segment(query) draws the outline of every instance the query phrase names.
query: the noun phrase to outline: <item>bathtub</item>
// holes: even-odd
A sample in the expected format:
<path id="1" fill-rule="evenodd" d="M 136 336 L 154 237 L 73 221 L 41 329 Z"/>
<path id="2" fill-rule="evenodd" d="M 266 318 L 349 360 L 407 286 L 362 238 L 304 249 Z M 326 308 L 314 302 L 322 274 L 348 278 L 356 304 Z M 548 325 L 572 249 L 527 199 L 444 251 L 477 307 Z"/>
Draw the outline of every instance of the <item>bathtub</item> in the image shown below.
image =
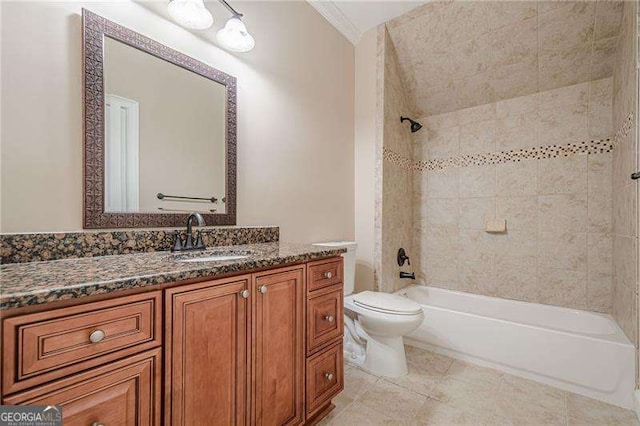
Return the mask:
<path id="1" fill-rule="evenodd" d="M 484 296 L 418 285 L 398 290 L 396 294 L 412 299 L 422 305 L 425 315 L 423 324 L 405 338 L 406 344 L 427 349 L 543 383 L 629 409 L 633 407 L 633 395 L 635 384 L 635 349 L 611 316 L 578 310 Z"/>

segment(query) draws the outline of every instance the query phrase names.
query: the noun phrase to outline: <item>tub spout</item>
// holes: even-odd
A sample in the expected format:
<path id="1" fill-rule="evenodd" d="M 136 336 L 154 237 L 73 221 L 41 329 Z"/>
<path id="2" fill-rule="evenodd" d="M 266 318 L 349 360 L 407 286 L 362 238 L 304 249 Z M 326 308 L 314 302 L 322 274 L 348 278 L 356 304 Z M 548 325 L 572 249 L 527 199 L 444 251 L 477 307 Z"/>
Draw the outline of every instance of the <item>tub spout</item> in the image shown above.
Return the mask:
<path id="1" fill-rule="evenodd" d="M 406 278 L 415 280 L 415 272 L 408 273 L 406 272 L 400 272 L 400 275 L 399 275 L 401 279 L 405 279 Z"/>

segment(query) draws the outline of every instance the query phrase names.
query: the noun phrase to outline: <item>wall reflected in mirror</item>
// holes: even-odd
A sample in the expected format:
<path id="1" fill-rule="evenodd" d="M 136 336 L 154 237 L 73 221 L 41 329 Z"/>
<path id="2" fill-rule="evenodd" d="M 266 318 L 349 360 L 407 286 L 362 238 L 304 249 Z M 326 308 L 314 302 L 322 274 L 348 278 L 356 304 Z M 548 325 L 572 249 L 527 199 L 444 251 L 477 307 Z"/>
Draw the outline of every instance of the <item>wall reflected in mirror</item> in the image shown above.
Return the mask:
<path id="1" fill-rule="evenodd" d="M 110 213 L 137 212 L 144 213 L 178 213 L 196 211 L 204 213 L 225 213 L 226 163 L 226 86 L 145 52 L 105 36 L 104 43 L 105 128 L 105 170 L 104 211 Z"/>

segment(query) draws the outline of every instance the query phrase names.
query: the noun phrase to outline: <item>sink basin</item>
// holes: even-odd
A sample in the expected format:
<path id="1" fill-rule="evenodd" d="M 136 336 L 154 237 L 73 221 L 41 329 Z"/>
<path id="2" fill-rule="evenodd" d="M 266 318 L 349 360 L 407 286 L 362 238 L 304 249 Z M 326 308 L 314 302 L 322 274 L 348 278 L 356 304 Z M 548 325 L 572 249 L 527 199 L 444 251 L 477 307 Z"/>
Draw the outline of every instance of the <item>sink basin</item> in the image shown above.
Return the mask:
<path id="1" fill-rule="evenodd" d="M 249 257 L 245 255 L 208 255 L 210 256 L 195 257 L 181 258 L 174 261 L 184 263 L 207 262 L 221 261 L 240 260 Z"/>

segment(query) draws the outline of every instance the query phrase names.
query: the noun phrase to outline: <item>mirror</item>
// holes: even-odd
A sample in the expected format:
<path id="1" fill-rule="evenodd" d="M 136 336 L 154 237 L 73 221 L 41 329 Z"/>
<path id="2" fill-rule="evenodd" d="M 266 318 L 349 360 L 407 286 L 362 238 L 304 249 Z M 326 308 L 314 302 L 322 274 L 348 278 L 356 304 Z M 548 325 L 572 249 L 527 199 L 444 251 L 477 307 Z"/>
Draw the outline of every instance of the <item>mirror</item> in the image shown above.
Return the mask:
<path id="1" fill-rule="evenodd" d="M 225 120 L 226 90 L 223 85 L 105 36 L 104 43 L 105 128 L 105 212 L 120 212 L 197 211 L 207 213 L 225 213 Z"/>
<path id="2" fill-rule="evenodd" d="M 235 137 L 236 131 L 235 78 L 83 9 L 85 100 L 85 228 L 182 226 L 187 214 L 196 211 L 203 214 L 208 225 L 235 225 Z"/>

